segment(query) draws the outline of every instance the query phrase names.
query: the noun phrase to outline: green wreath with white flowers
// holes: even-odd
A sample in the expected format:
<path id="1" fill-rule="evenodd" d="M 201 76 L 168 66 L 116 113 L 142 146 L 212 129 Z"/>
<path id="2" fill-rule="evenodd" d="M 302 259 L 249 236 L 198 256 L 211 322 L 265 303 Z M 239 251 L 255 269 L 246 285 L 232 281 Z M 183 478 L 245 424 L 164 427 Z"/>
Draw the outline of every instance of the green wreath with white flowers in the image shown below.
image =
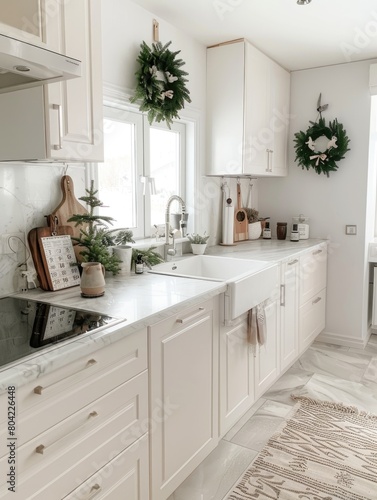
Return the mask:
<path id="1" fill-rule="evenodd" d="M 174 118 L 179 119 L 178 111 L 184 108 L 185 101 L 191 102 L 189 91 L 186 86 L 188 73 L 180 68 L 185 64 L 183 60 L 175 58 L 181 51 L 171 52 L 168 48 L 172 42 L 169 42 L 164 45 L 160 42 L 153 43 L 151 48 L 143 41 L 141 45 L 141 50 L 137 59 L 140 66 L 138 70 L 135 74 L 137 79 L 137 84 L 134 95 L 130 100 L 133 103 L 141 101 L 139 108 L 141 112 L 146 112 L 149 123 L 165 121 L 170 128 Z"/>
<path id="2" fill-rule="evenodd" d="M 350 141 L 342 124 L 335 119 L 326 126 L 325 119 L 321 117 L 317 123 L 313 122 L 309 122 L 311 125 L 306 132 L 301 131 L 295 134 L 295 143 L 296 157 L 295 159 L 302 168 L 308 169 L 313 168 L 318 174 L 325 173 L 329 178 L 329 173 L 338 169 L 337 163 L 344 158 L 347 151 L 349 151 L 348 145 Z M 316 141 L 322 137 L 327 138 L 327 149 L 320 152 L 316 146 Z"/>

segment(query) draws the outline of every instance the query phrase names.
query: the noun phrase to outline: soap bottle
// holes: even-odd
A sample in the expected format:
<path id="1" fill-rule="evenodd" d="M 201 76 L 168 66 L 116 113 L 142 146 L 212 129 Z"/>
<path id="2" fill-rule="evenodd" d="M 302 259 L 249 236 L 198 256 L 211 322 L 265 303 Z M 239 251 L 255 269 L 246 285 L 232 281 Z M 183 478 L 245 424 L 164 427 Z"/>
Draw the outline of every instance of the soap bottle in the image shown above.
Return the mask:
<path id="1" fill-rule="evenodd" d="M 142 274 L 144 271 L 144 264 L 142 256 L 142 254 L 137 254 L 137 257 L 135 263 L 135 273 L 138 274 Z"/>
<path id="2" fill-rule="evenodd" d="M 263 239 L 271 239 L 271 234 L 270 223 L 271 222 L 267 221 L 265 222 L 265 226 L 263 230 L 263 236 L 262 234 Z"/>
<path id="3" fill-rule="evenodd" d="M 297 223 L 293 223 L 292 226 L 292 228 L 290 236 L 290 241 L 296 242 L 294 241 L 299 241 L 300 237 L 300 234 L 298 230 L 298 225 Z"/>

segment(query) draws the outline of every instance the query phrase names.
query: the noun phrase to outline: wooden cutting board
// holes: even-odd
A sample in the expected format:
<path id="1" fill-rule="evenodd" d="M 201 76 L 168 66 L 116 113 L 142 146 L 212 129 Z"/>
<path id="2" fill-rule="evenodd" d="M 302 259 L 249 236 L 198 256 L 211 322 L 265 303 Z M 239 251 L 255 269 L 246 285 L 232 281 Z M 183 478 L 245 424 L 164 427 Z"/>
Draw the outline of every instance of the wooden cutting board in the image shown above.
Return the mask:
<path id="1" fill-rule="evenodd" d="M 234 223 L 234 241 L 243 241 L 248 239 L 248 222 L 247 215 L 246 211 L 242 208 L 241 187 L 240 182 L 237 182 L 237 207 L 235 208 Z"/>
<path id="2" fill-rule="evenodd" d="M 80 226 L 75 226 L 76 222 L 68 222 L 68 219 L 75 214 L 87 214 L 88 210 L 76 199 L 74 192 L 74 184 L 72 179 L 69 175 L 64 175 L 61 180 L 61 186 L 63 198 L 57 208 L 51 213 L 49 217 L 52 221 L 57 216 L 59 226 L 72 226 L 72 235 L 76 237 L 80 237 Z M 50 220 L 48 222 L 50 225 Z"/>
<path id="3" fill-rule="evenodd" d="M 80 229 L 84 226 L 76 226 L 74 222 L 68 222 L 68 219 L 72 217 L 75 214 L 87 214 L 88 210 L 76 199 L 74 192 L 74 184 L 72 179 L 69 175 L 64 175 L 61 180 L 61 186 L 63 198 L 58 206 L 48 217 L 48 223 L 50 226 L 57 216 L 57 224 L 60 226 L 69 226 L 73 229 L 71 235 L 75 237 L 80 237 Z M 77 246 L 74 241 L 74 248 L 77 260 L 81 262 L 80 252 L 84 248 Z"/>
<path id="4" fill-rule="evenodd" d="M 47 268 L 45 255 L 42 250 L 41 238 L 53 236 L 51 228 L 46 226 L 47 227 L 40 227 L 32 229 L 28 234 L 28 240 L 29 246 L 40 287 L 44 290 L 53 290 L 52 281 Z M 54 234 L 58 236 L 64 235 L 68 235 L 72 236 L 72 228 L 69 226 L 56 226 Z"/>

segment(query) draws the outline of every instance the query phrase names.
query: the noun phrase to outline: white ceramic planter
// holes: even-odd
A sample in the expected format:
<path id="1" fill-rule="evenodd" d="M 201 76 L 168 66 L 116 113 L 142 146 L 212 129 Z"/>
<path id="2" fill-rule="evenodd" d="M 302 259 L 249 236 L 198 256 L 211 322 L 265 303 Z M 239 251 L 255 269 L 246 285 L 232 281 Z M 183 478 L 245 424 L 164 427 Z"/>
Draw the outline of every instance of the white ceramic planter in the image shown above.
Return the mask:
<path id="1" fill-rule="evenodd" d="M 257 239 L 261 236 L 262 232 L 262 226 L 260 221 L 258 221 L 250 224 L 248 224 L 248 239 L 251 240 Z"/>
<path id="2" fill-rule="evenodd" d="M 128 276 L 131 274 L 132 246 L 123 245 L 113 247 L 113 253 L 117 258 L 121 260 L 120 267 L 119 275 L 124 276 Z"/>
<path id="3" fill-rule="evenodd" d="M 197 255 L 201 255 L 204 254 L 207 244 L 195 244 L 191 243 L 192 253 Z"/>

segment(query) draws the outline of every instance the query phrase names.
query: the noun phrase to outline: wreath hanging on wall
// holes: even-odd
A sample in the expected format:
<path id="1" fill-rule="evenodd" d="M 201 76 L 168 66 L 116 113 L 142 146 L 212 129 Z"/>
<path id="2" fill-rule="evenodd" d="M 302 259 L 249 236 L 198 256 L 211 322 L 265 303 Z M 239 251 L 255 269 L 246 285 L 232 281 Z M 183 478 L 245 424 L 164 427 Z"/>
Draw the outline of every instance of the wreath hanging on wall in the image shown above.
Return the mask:
<path id="1" fill-rule="evenodd" d="M 344 158 L 347 151 L 349 151 L 348 145 L 350 141 L 342 124 L 335 119 L 326 126 L 325 120 L 321 114 L 323 110 L 327 109 L 327 105 L 320 106 L 321 96 L 320 94 L 317 110 L 320 117 L 318 123 L 309 121 L 310 125 L 306 132 L 301 131 L 295 134 L 295 143 L 296 157 L 295 159 L 302 168 L 308 170 L 312 168 L 319 174 L 324 173 L 328 178 L 330 172 L 338 169 L 337 162 Z M 322 144 L 326 144 L 326 149 L 320 148 L 315 144 L 319 139 Z"/>
<path id="2" fill-rule="evenodd" d="M 180 68 L 185 64 L 182 59 L 175 59 L 181 51 L 171 52 L 168 48 L 172 42 L 169 42 L 164 45 L 160 42 L 153 43 L 151 48 L 143 41 L 141 45 L 141 50 L 137 59 L 140 67 L 135 74 L 137 78 L 137 84 L 134 96 L 129 100 L 133 103 L 140 100 L 139 110 L 147 113 L 148 120 L 151 125 L 153 121 L 160 122 L 165 120 L 169 128 L 174 118 L 179 119 L 178 111 L 184 108 L 185 101 L 190 103 L 189 91 L 186 86 L 188 73 Z"/>

